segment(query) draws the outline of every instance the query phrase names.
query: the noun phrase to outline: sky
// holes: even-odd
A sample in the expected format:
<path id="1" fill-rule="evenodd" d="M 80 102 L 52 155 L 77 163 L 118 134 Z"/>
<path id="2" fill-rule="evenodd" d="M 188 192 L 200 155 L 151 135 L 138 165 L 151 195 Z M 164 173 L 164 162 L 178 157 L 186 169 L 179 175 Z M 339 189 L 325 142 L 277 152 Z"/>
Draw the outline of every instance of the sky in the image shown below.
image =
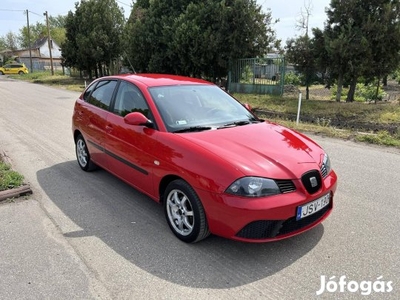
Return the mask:
<path id="1" fill-rule="evenodd" d="M 27 19 L 25 11 L 29 9 L 29 23 L 35 25 L 37 21 L 44 23 L 45 19 L 43 14 L 46 10 L 50 16 L 65 15 L 71 10 L 75 11 L 75 3 L 79 0 L 0 0 L 0 36 L 4 36 L 11 31 L 18 35 L 20 29 L 27 24 Z M 262 6 L 263 10 L 271 9 L 272 18 L 281 20 L 273 26 L 277 34 L 277 38 L 282 40 L 284 45 L 286 40 L 302 33 L 296 29 L 296 21 L 301 15 L 301 11 L 311 3 L 311 15 L 309 21 L 309 28 L 318 27 L 322 29 L 326 17 L 325 8 L 329 6 L 331 0 L 257 0 L 257 3 Z M 124 9 L 126 17 L 129 16 L 131 0 L 117 0 L 117 3 Z"/>

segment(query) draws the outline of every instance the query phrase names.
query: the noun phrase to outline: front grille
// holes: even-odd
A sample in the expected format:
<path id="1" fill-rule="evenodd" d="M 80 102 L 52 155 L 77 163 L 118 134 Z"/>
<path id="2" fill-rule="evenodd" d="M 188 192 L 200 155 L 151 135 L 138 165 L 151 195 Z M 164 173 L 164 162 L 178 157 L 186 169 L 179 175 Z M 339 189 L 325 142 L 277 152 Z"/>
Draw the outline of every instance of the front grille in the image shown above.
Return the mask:
<path id="1" fill-rule="evenodd" d="M 292 192 L 296 190 L 296 188 L 292 180 L 275 180 L 279 188 L 281 193 L 287 193 Z"/>
<path id="2" fill-rule="evenodd" d="M 285 221 L 282 225 L 282 227 L 279 233 L 280 235 L 289 233 L 295 231 L 299 230 L 317 221 L 321 218 L 332 208 L 331 204 L 316 213 L 305 218 L 297 221 L 295 217 L 289 219 Z"/>
<path id="3" fill-rule="evenodd" d="M 318 170 L 312 170 L 302 175 L 301 180 L 304 186 L 309 194 L 314 194 L 319 191 L 322 185 L 322 181 L 321 176 Z"/>
<path id="4" fill-rule="evenodd" d="M 332 207 L 332 201 L 329 205 L 316 213 L 298 221 L 293 217 L 286 220 L 261 220 L 252 222 L 247 225 L 235 235 L 238 237 L 249 239 L 264 239 L 273 238 L 299 230 L 312 224 L 316 222 L 322 218 Z"/>
<path id="5" fill-rule="evenodd" d="M 282 224 L 285 221 L 280 221 L 272 220 L 274 221 L 265 220 L 261 220 L 259 221 L 255 221 L 250 223 L 246 226 L 240 231 L 238 233 L 236 236 L 243 238 L 252 239 L 259 239 L 272 238 L 278 235 L 281 228 Z"/>

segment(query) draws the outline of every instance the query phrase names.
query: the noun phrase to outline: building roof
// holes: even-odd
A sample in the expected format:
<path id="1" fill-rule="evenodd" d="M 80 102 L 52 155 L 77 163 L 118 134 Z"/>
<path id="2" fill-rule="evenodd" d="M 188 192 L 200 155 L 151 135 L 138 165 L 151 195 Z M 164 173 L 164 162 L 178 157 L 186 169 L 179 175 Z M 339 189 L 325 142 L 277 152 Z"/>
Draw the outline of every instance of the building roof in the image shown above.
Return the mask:
<path id="1" fill-rule="evenodd" d="M 43 37 L 38 39 L 32 44 L 31 49 L 41 48 L 39 47 L 43 46 L 47 41 L 48 39 L 47 37 Z"/>

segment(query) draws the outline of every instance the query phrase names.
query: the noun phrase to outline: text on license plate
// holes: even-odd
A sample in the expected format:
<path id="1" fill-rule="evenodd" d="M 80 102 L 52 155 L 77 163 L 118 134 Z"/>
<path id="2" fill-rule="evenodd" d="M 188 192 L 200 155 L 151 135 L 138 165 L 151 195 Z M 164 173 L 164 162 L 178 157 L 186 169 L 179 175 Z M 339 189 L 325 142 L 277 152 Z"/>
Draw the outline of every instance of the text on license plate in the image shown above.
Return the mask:
<path id="1" fill-rule="evenodd" d="M 327 194 L 317 199 L 302 206 L 297 207 L 296 221 L 306 217 L 311 215 L 319 211 L 328 205 L 329 205 L 330 201 L 330 193 Z"/>

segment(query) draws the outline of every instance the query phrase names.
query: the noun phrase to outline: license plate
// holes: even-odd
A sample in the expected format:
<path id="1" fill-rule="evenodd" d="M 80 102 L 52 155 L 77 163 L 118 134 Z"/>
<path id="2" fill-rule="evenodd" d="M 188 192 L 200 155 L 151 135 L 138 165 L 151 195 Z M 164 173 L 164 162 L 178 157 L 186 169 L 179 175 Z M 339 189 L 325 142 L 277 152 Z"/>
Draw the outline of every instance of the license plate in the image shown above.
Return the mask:
<path id="1" fill-rule="evenodd" d="M 297 208 L 296 220 L 299 220 L 309 216 L 319 211 L 328 205 L 329 205 L 330 201 L 330 193 L 327 194 L 315 200 Z"/>

